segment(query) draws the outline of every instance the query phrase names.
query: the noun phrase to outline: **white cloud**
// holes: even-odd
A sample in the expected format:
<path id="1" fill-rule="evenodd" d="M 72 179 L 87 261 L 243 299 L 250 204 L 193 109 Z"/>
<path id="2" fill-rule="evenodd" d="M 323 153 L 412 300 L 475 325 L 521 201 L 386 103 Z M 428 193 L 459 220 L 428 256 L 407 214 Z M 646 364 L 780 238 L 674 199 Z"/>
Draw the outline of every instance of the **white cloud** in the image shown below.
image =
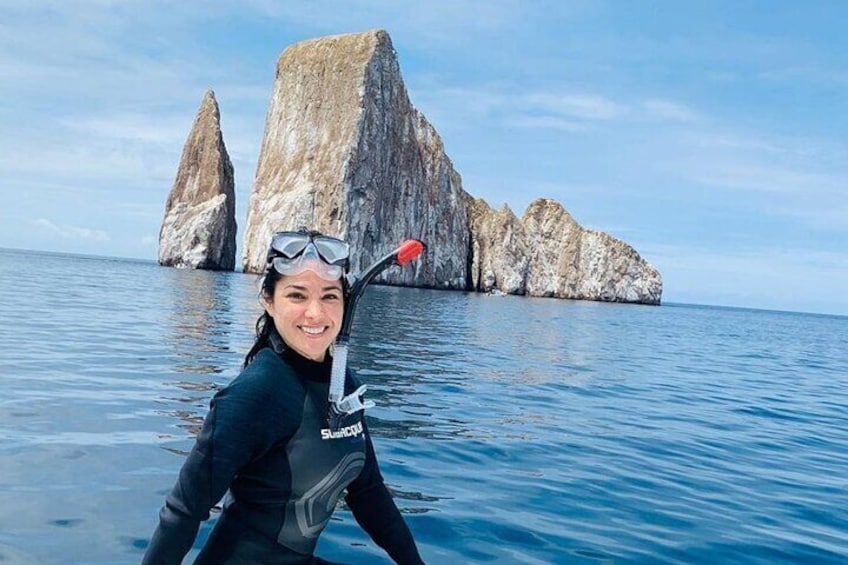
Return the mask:
<path id="1" fill-rule="evenodd" d="M 47 190 L 51 185 L 66 186 L 69 191 L 113 191 L 116 186 L 128 191 L 158 186 L 165 195 L 173 182 L 185 141 L 189 133 L 194 115 L 190 109 L 183 116 L 159 114 L 152 110 L 150 114 L 114 114 L 70 116 L 59 120 L 53 129 L 45 131 L 22 130 L 19 136 L 0 138 L 0 168 L 8 178 L 39 179 L 36 191 Z M 230 120 L 231 126 L 223 133 L 226 147 L 235 166 L 237 178 L 251 180 L 261 138 L 262 115 L 252 116 L 254 124 L 236 115 Z"/>
<path id="2" fill-rule="evenodd" d="M 433 0 L 426 2 L 398 2 L 391 0 L 361 0 L 355 3 L 339 2 L 328 0 L 289 0 L 282 2 L 275 0 L 250 0 L 246 3 L 248 10 L 262 17 L 267 17 L 310 29 L 317 35 L 329 33 L 352 32 L 384 27 L 395 37 L 403 37 L 405 42 L 414 42 L 434 49 L 466 44 L 471 36 L 511 29 L 523 14 L 527 13 L 526 5 L 516 0 L 504 0 L 483 4 L 473 0 Z"/>
<path id="3" fill-rule="evenodd" d="M 797 65 L 786 67 L 776 68 L 765 71 L 758 74 L 758 78 L 768 81 L 797 83 L 800 82 L 809 82 L 815 84 L 834 85 L 832 86 L 843 87 L 848 86 L 848 71 L 829 68 L 811 65 Z"/>
<path id="4" fill-rule="evenodd" d="M 589 127 L 585 124 L 564 118 L 555 116 L 515 116 L 506 119 L 506 124 L 509 125 L 522 128 L 541 129 L 552 129 L 573 132 L 584 131 Z"/>
<path id="5" fill-rule="evenodd" d="M 811 230 L 823 230 L 831 232 L 843 232 L 848 242 L 848 196 L 844 196 L 836 201 L 829 201 L 821 205 L 815 206 L 786 203 L 773 204 L 772 208 L 775 213 L 785 217 L 794 219 Z"/>
<path id="6" fill-rule="evenodd" d="M 424 112 L 427 118 L 436 122 L 453 123 L 461 123 L 476 119 L 487 120 L 512 104 L 514 99 L 510 93 L 511 87 L 503 84 L 447 85 L 438 77 L 430 76 L 411 77 L 407 84 L 412 104 Z M 462 116 L 466 116 L 466 120 L 457 120 Z"/>
<path id="7" fill-rule="evenodd" d="M 733 124 L 725 124 L 716 119 L 704 119 L 653 130 L 650 135 L 641 134 L 642 129 L 625 130 L 628 153 L 614 154 L 621 145 L 618 141 L 611 142 L 611 160 L 621 159 L 611 165 L 621 170 L 631 166 L 634 179 L 648 179 L 680 199 L 689 198 L 699 193 L 718 207 L 722 201 L 729 210 L 734 201 L 739 209 L 778 219 L 789 220 L 786 227 L 799 226 L 820 230 L 848 232 L 848 215 L 844 215 L 848 202 L 848 165 L 844 158 L 848 148 L 843 142 L 833 142 L 823 139 L 784 136 L 766 131 L 745 130 Z M 632 142 L 639 135 L 643 136 L 640 143 Z"/>
<path id="8" fill-rule="evenodd" d="M 133 148 L 119 145 L 93 143 L 90 139 L 88 144 L 68 147 L 60 146 L 61 140 L 55 140 L 52 145 L 36 146 L 2 147 L 6 143 L 0 143 L 3 150 L 0 160 L 0 168 L 7 174 L 25 176 L 36 175 L 43 179 L 74 179 L 78 186 L 104 187 L 111 183 L 137 187 L 151 180 L 159 184 L 172 182 L 179 158 L 179 149 L 165 153 L 152 153 L 143 151 L 141 147 Z"/>
<path id="9" fill-rule="evenodd" d="M 560 131 L 565 167 L 553 169 L 559 177 L 546 177 L 521 168 L 508 176 L 464 169 L 461 161 L 455 161 L 463 173 L 466 189 L 478 196 L 489 196 L 494 201 L 506 199 L 518 210 L 533 198 L 524 194 L 549 194 L 569 207 L 581 202 L 569 186 L 596 183 L 604 187 L 596 192 L 599 198 L 642 194 L 645 199 L 658 198 L 674 207 L 689 198 L 709 200 L 717 210 L 725 205 L 732 216 L 747 211 L 774 226 L 781 222 L 789 229 L 798 228 L 840 233 L 848 232 L 848 173 L 844 158 L 848 148 L 843 144 L 815 138 L 788 137 L 762 130 L 747 130 L 668 98 L 652 97 L 621 102 L 601 95 L 572 93 L 559 88 L 523 93 L 515 83 L 492 83 L 478 87 L 438 87 L 429 82 L 421 87 L 428 117 L 433 109 L 441 122 L 457 133 L 457 123 L 466 124 L 461 135 L 468 135 L 468 127 L 502 133 L 508 128 Z M 589 177 L 580 163 L 571 163 L 569 155 L 581 152 L 578 144 L 598 149 L 591 157 L 593 163 L 604 163 L 604 169 Z M 528 188 L 546 182 L 561 184 L 555 191 Z M 733 192 L 738 192 L 740 208 L 733 208 Z M 588 214 L 583 220 L 597 226 Z M 515 191 L 516 182 L 523 188 Z"/>
<path id="10" fill-rule="evenodd" d="M 86 139 L 93 136 L 105 139 L 127 141 L 156 144 L 175 145 L 185 141 L 189 132 L 193 116 L 169 116 L 158 113 L 154 115 L 148 114 L 122 114 L 108 115 L 98 114 L 87 116 L 73 116 L 60 119 L 58 123 L 80 134 L 84 134 Z"/>
<path id="11" fill-rule="evenodd" d="M 687 133 L 684 138 L 685 143 L 698 147 L 707 148 L 720 148 L 733 150 L 754 151 L 761 151 L 776 154 L 784 150 L 761 136 L 751 135 L 744 135 L 729 131 L 719 131 L 715 129 L 702 129 Z"/>
<path id="12" fill-rule="evenodd" d="M 554 115 L 575 118 L 585 120 L 609 120 L 620 117 L 626 112 L 626 107 L 600 95 L 577 93 L 536 92 L 521 97 L 515 101 L 518 108 L 525 107 L 531 110 L 536 110 Z"/>
<path id="13" fill-rule="evenodd" d="M 685 122 L 694 121 L 698 117 L 697 113 L 684 105 L 673 101 L 658 99 L 650 99 L 643 101 L 642 106 L 649 116 L 657 119 Z"/>
<path id="14" fill-rule="evenodd" d="M 436 123 L 448 124 L 452 127 L 459 123 L 468 125 L 472 120 L 500 123 L 512 127 L 546 129 L 574 132 L 592 131 L 599 123 L 625 127 L 637 125 L 643 128 L 645 122 L 687 125 L 708 120 L 698 111 L 683 103 L 661 98 L 618 100 L 599 92 L 577 92 L 557 86 L 527 92 L 524 86 L 515 82 L 503 82 L 473 85 L 446 85 L 436 77 L 415 77 L 410 83 L 411 101 Z"/>
<path id="15" fill-rule="evenodd" d="M 101 242 L 105 242 L 110 240 L 109 234 L 102 230 L 88 228 L 64 224 L 58 224 L 50 220 L 43 218 L 39 218 L 31 222 L 34 226 L 45 230 L 51 234 L 66 239 L 89 240 Z"/>
<path id="16" fill-rule="evenodd" d="M 747 161 L 718 163 L 714 161 L 711 170 L 693 171 L 690 177 L 697 182 L 724 189 L 735 189 L 768 193 L 803 195 L 834 193 L 844 186 L 846 179 L 840 175 L 799 170 L 784 166 Z"/>
<path id="17" fill-rule="evenodd" d="M 721 136 L 731 140 L 725 148 L 706 149 L 695 159 L 682 158 L 676 162 L 680 176 L 722 191 L 742 191 L 755 198 L 760 210 L 773 216 L 787 218 L 793 223 L 812 230 L 848 233 L 848 170 L 844 162 L 840 165 L 837 154 L 848 150 L 813 140 L 803 140 L 800 148 L 795 141 L 787 142 L 779 138 L 747 140 L 745 136 L 730 135 Z"/>
<path id="18" fill-rule="evenodd" d="M 447 125 L 464 124 L 470 127 L 472 121 L 499 123 L 510 127 L 550 129 L 573 132 L 589 130 L 594 123 L 608 122 L 621 117 L 627 113 L 627 107 L 601 95 L 571 92 L 557 89 L 528 92 L 520 85 L 512 82 L 491 83 L 478 85 L 446 86 L 433 77 L 427 77 L 410 85 L 412 102 L 434 123 Z"/>

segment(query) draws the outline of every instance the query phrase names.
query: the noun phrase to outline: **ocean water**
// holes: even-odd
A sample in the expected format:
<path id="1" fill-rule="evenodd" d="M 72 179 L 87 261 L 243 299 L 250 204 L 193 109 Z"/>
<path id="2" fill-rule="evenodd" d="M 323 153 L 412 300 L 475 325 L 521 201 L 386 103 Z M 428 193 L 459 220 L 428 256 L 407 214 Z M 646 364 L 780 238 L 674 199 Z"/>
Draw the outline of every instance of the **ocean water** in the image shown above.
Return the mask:
<path id="1" fill-rule="evenodd" d="M 428 563 L 848 563 L 848 317 L 675 305 L 653 307 L 477 295 L 455 292 L 373 287 L 358 310 L 351 360 L 378 406 L 368 413 L 382 471 Z M 200 426 L 212 394 L 237 375 L 258 311 L 256 276 L 161 268 L 155 263 L 0 250 L 0 563 L 138 563 L 156 523 L 157 513 Z M 320 542 L 319 555 L 351 563 L 389 563 L 341 506 Z M 206 523 L 198 538 L 198 547 L 210 530 Z"/>

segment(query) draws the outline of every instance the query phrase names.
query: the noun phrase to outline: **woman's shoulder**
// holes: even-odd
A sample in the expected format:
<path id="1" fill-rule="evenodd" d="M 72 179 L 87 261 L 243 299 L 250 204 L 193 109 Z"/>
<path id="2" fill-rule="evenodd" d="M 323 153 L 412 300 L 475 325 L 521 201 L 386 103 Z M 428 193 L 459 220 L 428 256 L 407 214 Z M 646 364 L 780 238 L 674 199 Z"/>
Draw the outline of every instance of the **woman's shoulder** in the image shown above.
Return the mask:
<path id="1" fill-rule="evenodd" d="M 296 423 L 299 419 L 305 393 L 304 389 L 288 366 L 271 350 L 264 349 L 259 351 L 251 363 L 246 367 L 226 386 L 217 392 L 210 403 L 210 411 L 214 410 L 215 428 L 219 430 L 236 430 L 236 433 L 256 434 L 254 438 L 263 438 L 275 441 L 296 429 Z M 222 437 L 231 432 L 221 431 Z"/>
<path id="2" fill-rule="evenodd" d="M 254 390 L 263 394 L 286 394 L 299 390 L 303 390 L 303 386 L 298 377 L 291 367 L 286 363 L 270 347 L 259 350 L 251 363 L 241 371 L 239 375 L 226 387 L 232 391 L 243 391 Z"/>

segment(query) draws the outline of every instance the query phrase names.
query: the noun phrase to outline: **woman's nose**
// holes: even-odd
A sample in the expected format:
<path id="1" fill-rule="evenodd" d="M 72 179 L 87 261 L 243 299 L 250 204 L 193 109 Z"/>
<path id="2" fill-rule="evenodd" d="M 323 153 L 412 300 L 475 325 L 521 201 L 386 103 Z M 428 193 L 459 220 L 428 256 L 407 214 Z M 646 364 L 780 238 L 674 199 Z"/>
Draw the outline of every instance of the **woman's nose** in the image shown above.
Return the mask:
<path id="1" fill-rule="evenodd" d="M 323 306 L 319 300 L 311 300 L 307 306 L 306 313 L 307 317 L 313 318 L 321 316 L 323 312 Z"/>

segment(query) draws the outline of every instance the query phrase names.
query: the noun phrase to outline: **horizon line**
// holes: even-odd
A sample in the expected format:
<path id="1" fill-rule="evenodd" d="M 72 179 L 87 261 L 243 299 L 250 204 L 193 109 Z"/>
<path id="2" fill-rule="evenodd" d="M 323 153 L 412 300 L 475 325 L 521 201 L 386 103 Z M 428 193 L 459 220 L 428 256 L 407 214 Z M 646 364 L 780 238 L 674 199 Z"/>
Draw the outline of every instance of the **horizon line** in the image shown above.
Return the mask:
<path id="1" fill-rule="evenodd" d="M 729 304 L 713 304 L 693 302 L 663 302 L 658 307 L 684 307 L 707 308 L 761 312 L 794 314 L 840 318 L 848 318 L 848 313 L 821 312 L 805 310 L 796 310 L 781 308 L 768 308 Z M 38 249 L 19 248 L 0 246 L 0 252 L 7 251 L 22 253 L 30 253 L 65 256 L 88 259 L 101 260 L 115 260 L 151 264 L 160 266 L 157 259 L 153 259 L 125 256 L 107 255 Z M 656 306 L 636 303 L 611 302 L 561 298 L 555 298 L 559 300 L 566 300 L 574 302 L 606 304 L 617 304 L 639 306 Z M 184 269 L 192 271 L 204 271 L 225 273 L 246 274 L 250 275 L 255 273 L 246 273 L 240 269 L 217 271 L 205 269 Z M 526 298 L 553 298 L 522 295 L 505 295 Z M 478 294 L 485 294 L 467 290 L 459 292 L 474 292 Z M 162 266 L 166 268 L 176 268 L 174 267 Z"/>

